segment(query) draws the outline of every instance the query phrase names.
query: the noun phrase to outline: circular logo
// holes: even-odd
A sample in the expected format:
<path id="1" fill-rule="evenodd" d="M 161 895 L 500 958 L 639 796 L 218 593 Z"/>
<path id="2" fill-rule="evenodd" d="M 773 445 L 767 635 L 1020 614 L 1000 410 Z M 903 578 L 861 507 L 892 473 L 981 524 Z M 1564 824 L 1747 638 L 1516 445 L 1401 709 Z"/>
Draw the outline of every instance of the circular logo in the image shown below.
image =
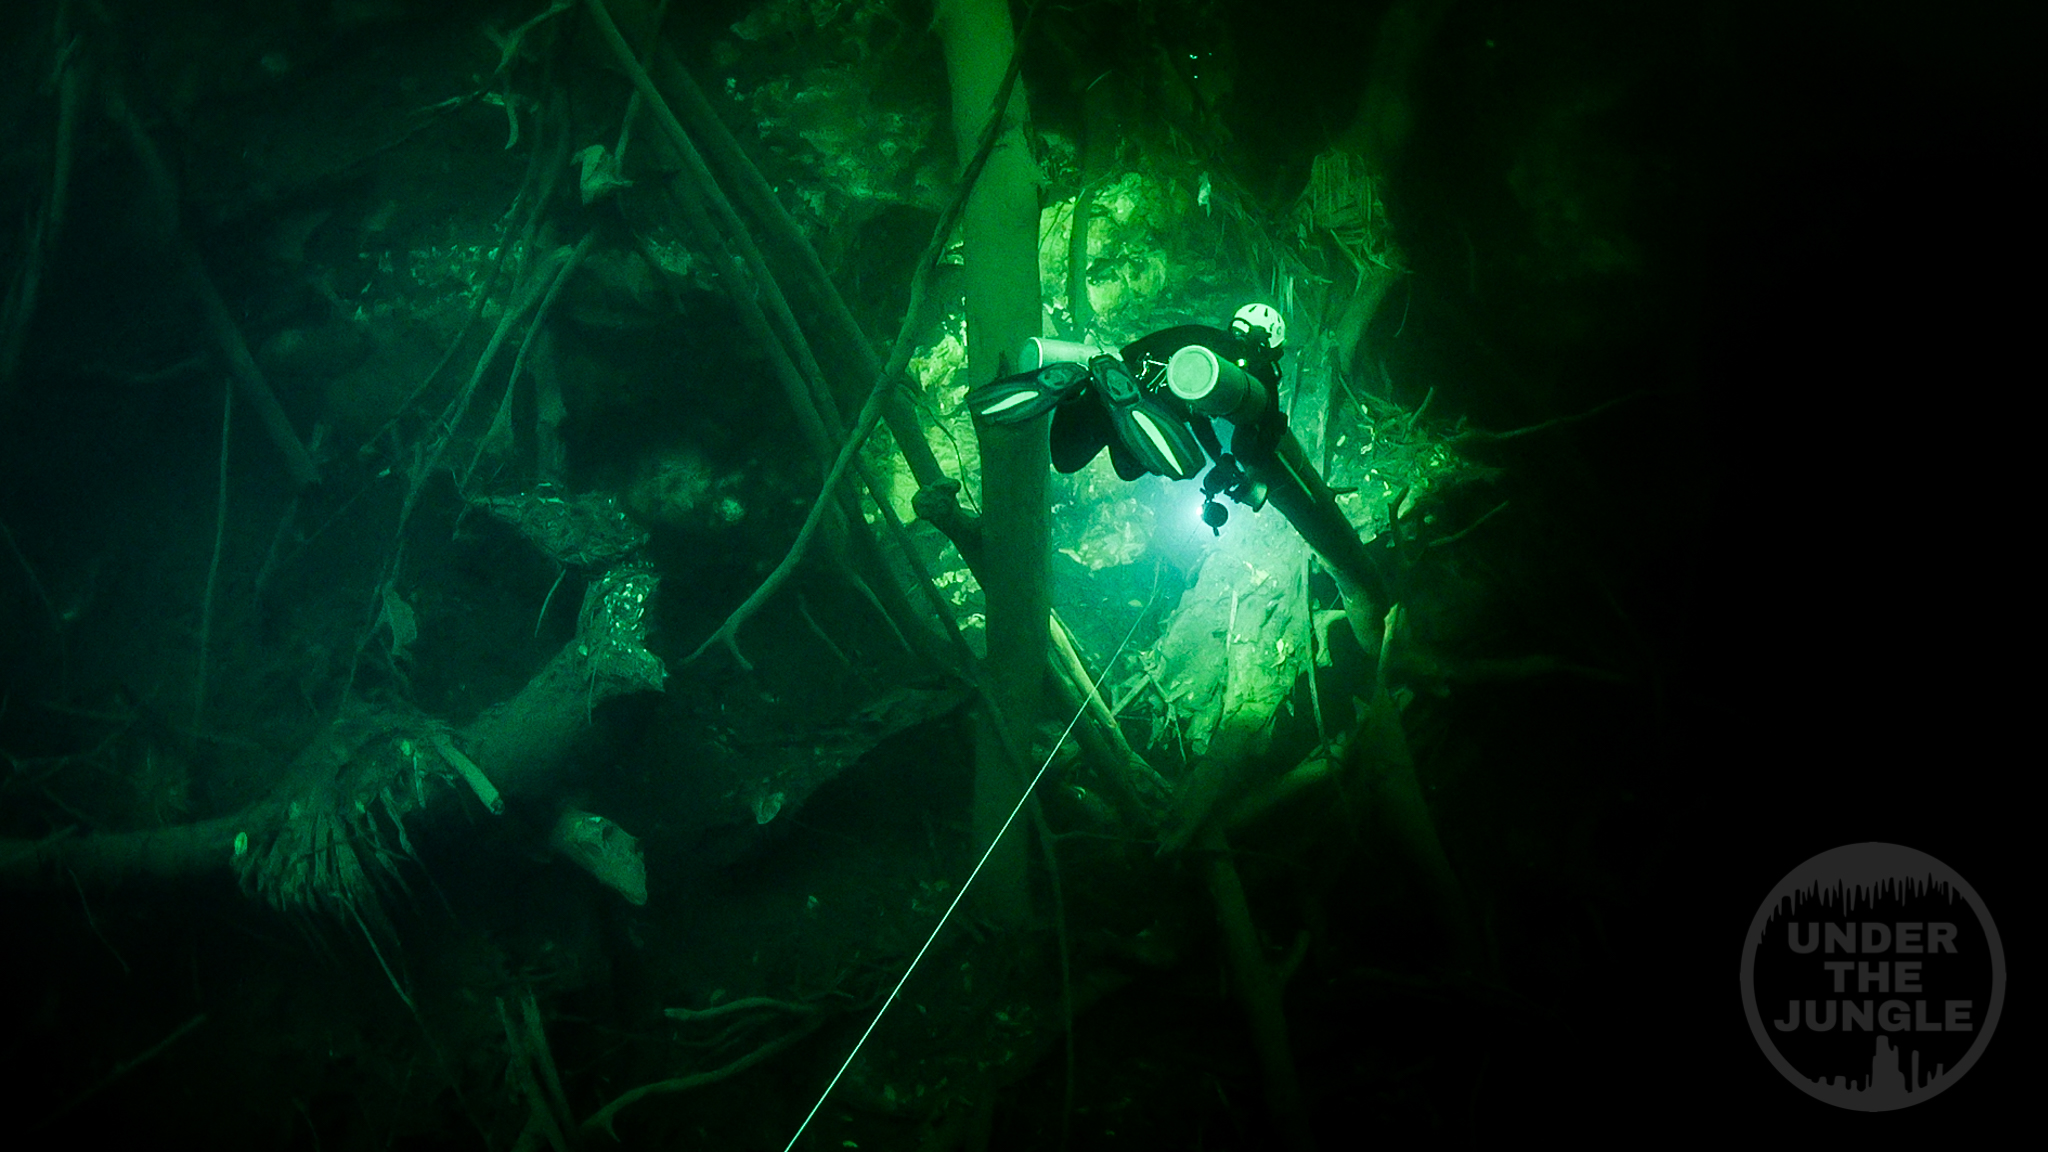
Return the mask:
<path id="1" fill-rule="evenodd" d="M 1910 848 L 1884 842 L 1842 846 L 1809 859 L 1781 880 L 1759 909 L 1745 939 L 1741 976 L 1746 1016 L 1763 1052 L 1787 1079 L 1815 1098 L 1854 1111 L 1886 1111 L 1910 1106 L 1941 1093 L 1970 1069 L 1987 1047 L 2003 1006 L 2005 967 L 2000 939 L 1988 910 L 1968 883 L 1937 859 Z"/>

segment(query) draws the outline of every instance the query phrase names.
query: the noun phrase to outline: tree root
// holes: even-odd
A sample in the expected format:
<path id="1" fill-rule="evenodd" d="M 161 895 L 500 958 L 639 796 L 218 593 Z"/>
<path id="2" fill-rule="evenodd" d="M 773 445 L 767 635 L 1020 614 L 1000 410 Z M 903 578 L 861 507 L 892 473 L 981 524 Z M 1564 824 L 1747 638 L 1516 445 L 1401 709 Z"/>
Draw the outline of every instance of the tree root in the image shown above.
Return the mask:
<path id="1" fill-rule="evenodd" d="M 1204 872 L 1221 928 L 1233 984 L 1246 1017 L 1265 1080 L 1266 1101 L 1274 1125 L 1290 1152 L 1309 1152 L 1317 1146 L 1287 1037 L 1287 1028 L 1277 975 L 1264 957 L 1242 882 L 1222 829 L 1211 821 L 1196 840 L 1205 858 Z"/>
<path id="2" fill-rule="evenodd" d="M 221 557 L 225 542 L 227 518 L 228 470 L 231 445 L 233 390 L 224 388 L 217 476 L 216 520 L 212 551 L 202 598 L 197 667 L 195 677 L 191 730 L 196 733 L 202 730 L 207 694 L 207 683 L 213 616 Z"/>
<path id="3" fill-rule="evenodd" d="M 684 1022 L 692 1022 L 718 1018 L 738 1013 L 760 1009 L 800 1016 L 807 1016 L 823 1011 L 819 1004 L 811 1002 L 778 1000 L 770 997 L 746 997 L 703 1009 L 669 1008 L 662 1013 L 668 1018 Z"/>
<path id="4" fill-rule="evenodd" d="M 586 1136 L 600 1131 L 616 1140 L 614 1121 L 621 1111 L 651 1096 L 686 1091 L 716 1083 L 758 1065 L 800 1042 L 816 1031 L 828 1017 L 824 1012 L 807 1017 L 795 1028 L 719 1068 L 642 1085 L 619 1095 L 581 1123 L 580 1132 Z"/>
<path id="5" fill-rule="evenodd" d="M 104 1078 L 68 1101 L 54 1112 L 29 1127 L 31 1134 L 45 1131 L 133 1070 L 162 1054 L 178 1041 L 207 1021 L 207 1014 L 201 1013 L 188 1020 L 155 1045 L 135 1057 L 119 1062 Z"/>
<path id="6" fill-rule="evenodd" d="M 457 489 L 467 499 L 471 494 L 471 482 L 488 446 L 511 439 L 511 413 L 520 377 L 534 343 L 562 290 L 583 260 L 596 237 L 596 229 L 587 232 L 552 273 L 515 354 L 500 403 L 487 430 L 478 440 L 469 463 L 457 483 Z"/>
<path id="7" fill-rule="evenodd" d="M 659 660 L 632 644 L 630 614 L 641 610 L 653 588 L 652 574 L 626 569 L 595 583 L 587 595 L 578 633 L 517 695 L 486 712 L 458 734 L 425 716 L 352 712 L 280 772 L 281 785 L 273 796 L 231 815 L 157 830 L 78 836 L 62 832 L 35 842 L 0 840 L 0 884 L 44 884 L 70 874 L 85 886 L 110 886 L 138 878 L 178 879 L 233 866 L 247 890 L 283 911 L 316 913 L 323 920 L 386 932 L 380 893 L 388 884 L 403 888 L 400 864 L 414 855 L 407 830 L 440 789 L 456 789 L 459 770 L 482 780 L 488 791 L 467 780 L 487 809 L 498 790 L 532 789 L 537 776 L 566 761 L 586 725 L 592 701 L 661 687 Z"/>
<path id="8" fill-rule="evenodd" d="M 530 1112 L 528 1131 L 538 1131 L 555 1152 L 568 1152 L 581 1145 L 580 1132 L 566 1098 L 532 991 L 528 988 L 519 999 L 520 1017 L 515 1024 L 502 998 L 494 1000 L 510 1051 L 510 1078 L 528 1104 Z"/>
<path id="9" fill-rule="evenodd" d="M 894 383 L 901 378 L 915 343 L 914 321 L 928 293 L 929 275 L 965 205 L 966 198 L 997 137 L 992 131 L 967 169 L 953 201 L 939 222 L 913 275 L 911 301 L 887 362 L 879 367 L 854 427 L 846 436 L 810 512 L 785 558 L 744 602 L 685 659 L 690 663 L 715 646 L 724 646 L 746 670 L 752 668 L 737 645 L 737 631 L 789 579 L 804 556 L 849 467 L 857 467 L 887 520 L 892 514 L 885 491 L 859 460 L 859 450 L 891 407 Z M 721 235 L 721 228 L 710 221 L 707 210 L 716 214 L 724 236 L 739 247 L 747 269 L 762 288 L 789 345 L 809 370 L 816 368 L 792 314 L 745 225 L 717 187 L 715 178 L 657 87 L 620 32 L 603 0 L 586 0 L 593 21 L 648 111 L 683 161 L 694 184 L 694 195 L 682 197 L 695 229 Z M 822 410 L 813 408 L 806 422 L 824 427 Z M 716 249 L 734 260 L 721 243 Z"/>
<path id="10" fill-rule="evenodd" d="M 160 240 L 167 244 L 201 305 L 206 324 L 236 383 L 257 414 L 273 442 L 284 457 L 295 486 L 302 489 L 320 483 L 319 470 L 256 363 L 229 308 L 204 265 L 198 250 L 177 226 L 178 202 L 174 182 L 159 150 L 119 93 L 111 89 L 105 94 L 106 112 L 125 133 L 142 169 L 159 218 Z"/>
<path id="11" fill-rule="evenodd" d="M 56 111 L 48 180 L 41 203 L 29 222 L 25 247 L 14 280 L 0 302 L 0 410 L 11 400 L 16 376 L 36 307 L 40 281 L 48 252 L 55 248 L 62 231 L 75 148 L 77 112 L 83 89 L 82 69 L 78 59 L 77 44 L 68 27 L 68 6 L 58 4 L 50 36 L 52 67 L 49 83 L 56 95 Z"/>

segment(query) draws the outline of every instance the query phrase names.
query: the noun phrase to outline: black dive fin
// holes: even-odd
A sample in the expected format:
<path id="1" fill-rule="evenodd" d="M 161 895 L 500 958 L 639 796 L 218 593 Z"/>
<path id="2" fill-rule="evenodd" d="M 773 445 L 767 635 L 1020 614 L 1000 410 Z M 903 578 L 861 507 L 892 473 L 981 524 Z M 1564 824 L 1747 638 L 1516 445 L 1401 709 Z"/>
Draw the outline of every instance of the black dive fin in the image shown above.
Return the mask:
<path id="1" fill-rule="evenodd" d="M 1191 479 L 1208 463 L 1201 447 L 1185 423 L 1157 403 L 1143 399 L 1133 404 L 1113 406 L 1110 410 L 1121 444 L 1149 470 L 1174 480 Z"/>
<path id="2" fill-rule="evenodd" d="M 1077 394 L 1089 384 L 1091 377 L 1087 366 L 1062 361 L 1025 373 L 1003 377 L 970 391 L 965 401 L 974 416 L 993 424 L 1004 425 L 1024 423 L 1043 415 Z"/>
<path id="3" fill-rule="evenodd" d="M 1098 394 L 1115 428 L 1118 440 L 1147 470 L 1178 481 L 1194 477 L 1206 463 L 1206 456 L 1188 425 L 1186 415 L 1171 408 L 1162 400 L 1146 394 L 1124 363 L 1113 355 L 1097 356 L 1090 366 L 1098 385 Z"/>

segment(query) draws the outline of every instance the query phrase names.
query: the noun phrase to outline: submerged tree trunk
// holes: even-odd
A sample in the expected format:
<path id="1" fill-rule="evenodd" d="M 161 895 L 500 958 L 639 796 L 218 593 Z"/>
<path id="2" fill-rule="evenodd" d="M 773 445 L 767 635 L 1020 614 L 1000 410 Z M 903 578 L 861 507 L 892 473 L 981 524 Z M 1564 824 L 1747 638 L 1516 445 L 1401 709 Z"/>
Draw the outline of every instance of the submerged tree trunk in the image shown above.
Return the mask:
<path id="1" fill-rule="evenodd" d="M 658 658 L 644 648 L 640 621 L 657 582 L 650 569 L 627 565 L 592 580 L 575 635 L 515 694 L 458 730 L 406 712 L 364 709 L 327 729 L 281 770 L 273 794 L 229 815 L 154 830 L 75 835 L 67 831 L 35 841 L 0 839 L 0 888 L 71 884 L 94 888 L 139 880 L 176 881 L 233 868 L 247 887 L 281 908 L 306 906 L 341 918 L 370 901 L 379 876 L 395 876 L 400 852 L 411 855 L 406 828 L 418 832 L 430 805 L 441 810 L 449 794 L 471 793 L 494 815 L 505 811 L 500 794 L 546 796 L 589 729 L 592 708 L 616 696 L 662 689 L 667 675 Z M 551 845 L 613 887 L 590 846 L 558 827 Z M 643 872 L 636 892 L 620 891 L 638 903 L 646 900 Z"/>
<path id="2" fill-rule="evenodd" d="M 994 839 L 1024 783 L 1007 759 L 996 723 L 1008 726 L 1011 746 L 1026 751 L 1041 699 L 1049 623 L 1049 416 L 1023 426 L 997 429 L 977 422 L 981 459 L 987 651 L 985 682 L 997 715 L 985 714 L 977 728 L 973 823 L 977 843 Z M 967 203 L 964 224 L 969 384 L 979 385 L 997 377 L 1001 355 L 1041 332 L 1038 255 L 1038 173 L 1022 129 L 1029 113 L 1020 86 L 1008 101 L 1001 135 Z M 955 136 L 962 163 L 975 154 L 1016 45 L 1005 0 L 939 0 L 936 15 L 951 84 Z M 1014 826 L 991 858 L 981 882 L 985 912 L 1002 922 L 1017 923 L 1029 912 L 1023 832 Z"/>

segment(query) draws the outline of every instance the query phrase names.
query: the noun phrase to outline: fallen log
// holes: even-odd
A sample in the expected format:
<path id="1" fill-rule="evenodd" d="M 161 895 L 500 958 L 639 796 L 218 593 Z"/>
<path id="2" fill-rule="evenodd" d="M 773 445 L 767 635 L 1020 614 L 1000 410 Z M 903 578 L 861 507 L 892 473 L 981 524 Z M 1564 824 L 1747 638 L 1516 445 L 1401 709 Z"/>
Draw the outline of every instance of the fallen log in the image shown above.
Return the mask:
<path id="1" fill-rule="evenodd" d="M 650 568 L 627 563 L 592 582 L 580 614 L 578 631 L 519 692 L 458 730 L 424 715 L 363 705 L 348 711 L 290 762 L 271 795 L 233 814 L 168 828 L 86 835 L 67 829 L 39 840 L 0 840 L 0 885 L 24 887 L 56 883 L 103 887 L 141 879 L 177 881 L 232 867 L 246 890 L 283 910 L 311 909 L 345 923 L 381 920 L 377 888 L 398 878 L 398 865 L 413 854 L 409 831 L 429 806 L 446 806 L 460 792 L 474 792 L 487 811 L 494 793 L 543 791 L 551 772 L 569 761 L 596 705 L 614 697 L 662 688 L 667 671 L 644 646 L 644 614 L 658 582 Z M 601 817 L 574 811 L 551 831 L 550 841 L 561 853 L 637 903 L 647 898 L 632 837 Z"/>

